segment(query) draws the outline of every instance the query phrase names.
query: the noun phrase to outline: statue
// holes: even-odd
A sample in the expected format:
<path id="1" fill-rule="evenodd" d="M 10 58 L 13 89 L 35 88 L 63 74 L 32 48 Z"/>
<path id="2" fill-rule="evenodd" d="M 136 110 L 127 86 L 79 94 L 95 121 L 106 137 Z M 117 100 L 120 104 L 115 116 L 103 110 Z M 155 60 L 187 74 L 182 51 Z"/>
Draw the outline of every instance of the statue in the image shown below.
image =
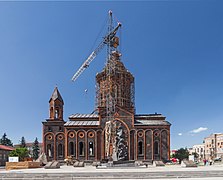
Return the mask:
<path id="1" fill-rule="evenodd" d="M 128 148 L 126 144 L 126 140 L 125 133 L 121 124 L 121 123 L 115 120 L 116 121 L 110 121 L 106 122 L 105 129 L 105 154 L 108 159 L 112 159 L 114 161 L 124 160 L 128 159 Z"/>
<path id="2" fill-rule="evenodd" d="M 126 160 L 128 157 L 128 150 L 125 140 L 125 135 L 123 129 L 123 128 L 119 122 L 119 125 L 117 129 L 116 135 L 116 139 L 117 155 L 117 160 Z"/>

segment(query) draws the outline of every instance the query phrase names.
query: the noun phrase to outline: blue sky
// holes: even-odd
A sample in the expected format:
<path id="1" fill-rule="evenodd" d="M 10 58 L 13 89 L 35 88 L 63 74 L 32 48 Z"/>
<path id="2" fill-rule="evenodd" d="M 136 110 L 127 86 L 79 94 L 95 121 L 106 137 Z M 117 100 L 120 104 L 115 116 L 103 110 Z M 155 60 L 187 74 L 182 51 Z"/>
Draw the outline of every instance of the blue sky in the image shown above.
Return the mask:
<path id="1" fill-rule="evenodd" d="M 166 116 L 168 121 L 172 123 L 171 130 L 171 148 L 187 147 L 202 143 L 203 138 L 214 132 L 222 132 L 223 108 L 223 15 L 222 9 L 223 5 L 222 1 L 195 0 L 193 1 L 177 1 L 105 2 L 0 2 L 0 123 L 0 135 L 6 132 L 8 137 L 12 139 L 14 144 L 18 143 L 23 135 L 28 142 L 33 142 L 36 136 L 40 141 L 42 137 L 42 123 L 48 116 L 48 101 L 56 84 L 65 102 L 64 113 L 65 121 L 72 113 L 90 113 L 94 110 L 95 90 L 95 74 L 101 71 L 105 63 L 106 51 L 104 49 L 74 84 L 69 80 L 92 50 L 95 40 L 103 26 L 109 9 L 112 10 L 116 18 L 123 24 L 121 32 L 121 42 L 122 60 L 126 67 L 135 75 L 135 100 L 137 113 L 161 113 Z M 96 42 L 100 42 L 100 37 Z M 89 90 L 85 94 L 85 89 Z"/>

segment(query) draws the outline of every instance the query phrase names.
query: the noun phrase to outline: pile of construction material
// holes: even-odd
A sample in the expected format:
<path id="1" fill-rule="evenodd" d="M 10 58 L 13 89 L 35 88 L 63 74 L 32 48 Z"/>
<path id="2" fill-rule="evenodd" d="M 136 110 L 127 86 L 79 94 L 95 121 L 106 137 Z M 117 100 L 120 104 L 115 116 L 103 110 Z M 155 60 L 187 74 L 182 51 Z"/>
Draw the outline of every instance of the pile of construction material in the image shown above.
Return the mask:
<path id="1" fill-rule="evenodd" d="M 55 169 L 60 168 L 60 163 L 57 161 L 51 161 L 53 162 L 49 162 L 43 167 L 46 169 Z"/>
<path id="2" fill-rule="evenodd" d="M 162 167 L 166 165 L 162 162 L 164 161 L 153 161 L 153 166 L 158 167 Z"/>
<path id="3" fill-rule="evenodd" d="M 198 167 L 196 163 L 190 160 L 183 160 L 181 163 L 181 167 Z"/>
<path id="4" fill-rule="evenodd" d="M 73 166 L 74 167 L 84 167 L 84 162 L 82 162 L 76 161 Z"/>
<path id="5" fill-rule="evenodd" d="M 41 163 L 39 162 L 26 161 L 22 162 L 6 162 L 6 170 L 18 169 L 22 169 L 35 168 L 39 168 L 41 167 Z"/>

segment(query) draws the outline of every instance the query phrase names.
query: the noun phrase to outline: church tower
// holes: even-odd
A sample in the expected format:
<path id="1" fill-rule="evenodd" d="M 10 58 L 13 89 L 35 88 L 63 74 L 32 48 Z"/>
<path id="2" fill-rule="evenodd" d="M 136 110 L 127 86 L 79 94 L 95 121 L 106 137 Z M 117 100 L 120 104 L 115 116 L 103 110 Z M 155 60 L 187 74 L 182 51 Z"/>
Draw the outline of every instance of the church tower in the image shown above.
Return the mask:
<path id="1" fill-rule="evenodd" d="M 124 65 L 121 61 L 120 59 L 121 55 L 122 54 L 117 51 L 113 51 L 108 62 L 102 71 L 96 75 L 97 91 L 96 95 L 97 97 L 97 106 L 99 110 L 99 114 L 102 116 L 107 114 L 108 115 L 109 115 L 109 111 L 114 113 L 110 115 L 113 117 L 118 113 L 120 108 L 125 111 L 130 112 L 128 113 L 134 114 L 135 110 L 134 97 L 134 78 L 132 74 L 126 69 Z M 102 117 L 103 119 L 101 122 L 102 127 L 104 127 L 106 122 L 106 117 Z M 114 109 L 109 109 L 109 108 L 113 108 Z"/>
<path id="2" fill-rule="evenodd" d="M 117 51 L 112 51 L 106 64 L 102 72 L 96 75 L 97 89 L 97 105 L 100 118 L 100 125 L 105 131 L 105 157 L 109 159 L 111 158 L 115 161 L 120 160 L 125 160 L 130 159 L 129 157 L 130 152 L 129 145 L 129 131 L 133 128 L 135 107 L 134 100 L 134 78 L 132 74 L 127 70 L 123 64 L 120 59 L 121 53 Z"/>
<path id="3" fill-rule="evenodd" d="M 134 109 L 134 78 L 132 74 L 125 68 L 124 64 L 120 61 L 120 58 L 121 54 L 117 51 L 113 51 L 111 57 L 109 61 L 104 68 L 102 72 L 97 74 L 96 79 L 98 87 L 98 94 L 97 99 L 98 107 L 105 107 L 108 103 L 107 95 L 110 88 L 111 93 L 114 98 L 114 100 L 115 104 L 125 109 Z M 111 63 L 113 66 L 112 71 L 109 76 L 109 66 L 111 66 Z"/>
<path id="4" fill-rule="evenodd" d="M 45 120 L 47 121 L 42 122 L 43 126 L 43 145 L 44 151 L 47 157 L 48 161 L 57 160 L 63 160 L 65 156 L 65 141 L 64 128 L 63 111 L 64 102 L 61 96 L 57 87 L 56 86 L 49 101 L 49 118 Z"/>
<path id="5" fill-rule="evenodd" d="M 55 87 L 54 91 L 49 101 L 49 110 L 50 108 L 49 117 L 50 115 L 49 119 L 54 120 L 52 119 L 57 120 L 63 120 L 63 107 L 64 103 L 62 98 L 57 87 Z"/>

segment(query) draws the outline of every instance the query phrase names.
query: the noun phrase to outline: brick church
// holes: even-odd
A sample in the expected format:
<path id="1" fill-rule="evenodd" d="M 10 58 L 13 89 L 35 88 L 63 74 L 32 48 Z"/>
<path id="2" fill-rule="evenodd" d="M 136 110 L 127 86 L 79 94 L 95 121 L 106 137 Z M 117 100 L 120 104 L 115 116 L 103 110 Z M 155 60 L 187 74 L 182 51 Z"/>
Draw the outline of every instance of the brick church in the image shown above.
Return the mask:
<path id="1" fill-rule="evenodd" d="M 43 147 L 48 160 L 48 161 L 57 160 L 63 160 L 68 156 L 73 156 L 80 161 L 89 160 L 98 161 L 103 159 L 124 160 L 161 160 L 170 158 L 170 127 L 171 125 L 162 114 L 135 114 L 134 91 L 134 77 L 125 67 L 120 58 L 121 54 L 117 51 L 112 52 L 111 60 L 107 63 L 102 71 L 96 75 L 97 91 L 96 89 L 97 105 L 97 111 L 92 114 L 82 114 L 76 113 L 69 116 L 68 120 L 64 120 L 63 113 L 64 109 L 64 101 L 57 87 L 54 90 L 49 102 L 49 118 L 42 122 L 43 126 Z M 114 101 L 115 105 L 113 109 L 115 113 L 108 120 L 108 104 Z M 108 69 L 109 63 L 113 63 L 114 71 L 112 71 L 113 75 L 108 79 L 106 72 Z M 115 99 L 111 100 L 107 98 L 108 89 L 116 94 Z"/>

